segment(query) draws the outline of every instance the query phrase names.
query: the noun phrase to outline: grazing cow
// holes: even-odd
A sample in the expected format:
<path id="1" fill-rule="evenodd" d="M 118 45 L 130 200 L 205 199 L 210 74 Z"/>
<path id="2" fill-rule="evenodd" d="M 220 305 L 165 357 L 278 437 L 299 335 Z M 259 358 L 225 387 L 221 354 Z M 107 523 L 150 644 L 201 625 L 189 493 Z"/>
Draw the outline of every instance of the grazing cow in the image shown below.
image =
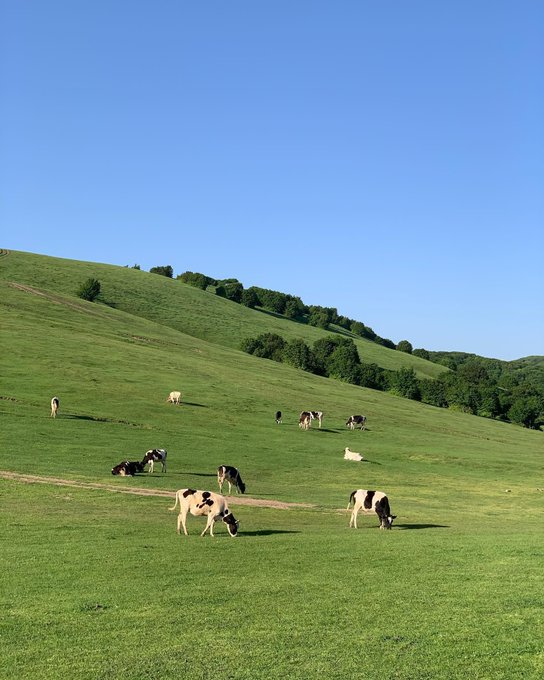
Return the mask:
<path id="1" fill-rule="evenodd" d="M 354 505 L 350 520 L 349 526 L 357 529 L 357 513 L 361 510 L 366 513 L 376 512 L 380 520 L 380 529 L 391 529 L 393 521 L 397 516 L 391 514 L 388 498 L 384 493 L 379 491 L 359 489 L 351 493 L 347 508 L 349 510 L 352 501 Z"/>
<path id="2" fill-rule="evenodd" d="M 307 430 L 309 429 L 311 424 L 311 420 L 313 419 L 312 413 L 308 411 L 304 411 L 300 413 L 299 420 L 299 427 L 302 429 Z"/>
<path id="3" fill-rule="evenodd" d="M 222 496 L 209 491 L 196 490 L 187 488 L 178 490 L 175 497 L 176 499 L 174 506 L 168 509 L 175 510 L 179 502 L 179 513 L 177 523 L 177 533 L 180 534 L 180 528 L 183 527 L 184 533 L 187 537 L 186 519 L 189 512 L 195 516 L 207 515 L 207 524 L 200 536 L 204 536 L 207 530 L 210 529 L 210 535 L 213 536 L 213 529 L 214 523 L 218 520 L 222 520 L 226 525 L 230 536 L 235 537 L 238 531 L 239 522 L 234 518 L 233 514 L 229 511 L 226 499 Z"/>
<path id="4" fill-rule="evenodd" d="M 144 472 L 144 466 L 142 462 L 138 461 L 134 461 L 132 462 L 127 460 L 122 462 L 116 466 L 112 468 L 112 475 L 129 476 L 134 476 L 138 472 Z"/>
<path id="5" fill-rule="evenodd" d="M 358 427 L 362 430 L 364 430 L 366 426 L 366 416 L 360 415 L 353 415 L 349 417 L 347 423 L 346 421 L 346 425 L 352 430 Z"/>
<path id="6" fill-rule="evenodd" d="M 153 474 L 154 468 L 154 462 L 160 462 L 162 466 L 162 472 L 166 472 L 166 463 L 167 451 L 164 449 L 153 449 L 148 451 L 147 451 L 142 461 L 142 465 L 143 465 L 145 469 L 145 465 L 149 464 L 149 468 L 148 472 Z"/>
<path id="7" fill-rule="evenodd" d="M 361 454 L 354 452 L 349 449 L 349 447 L 345 447 L 344 459 L 349 460 L 355 461 L 359 462 L 363 460 L 363 456 Z"/>
<path id="8" fill-rule="evenodd" d="M 180 404 L 181 398 L 182 396 L 180 391 L 171 391 L 167 399 L 167 403 Z"/>
<path id="9" fill-rule="evenodd" d="M 246 487 L 237 468 L 230 466 L 222 465 L 217 468 L 217 475 L 220 493 L 222 493 L 222 487 L 225 480 L 228 484 L 229 488 L 229 496 L 231 493 L 232 484 L 236 486 L 237 492 L 245 493 Z"/>
<path id="10" fill-rule="evenodd" d="M 276 424 L 281 424 L 282 422 L 282 413 L 281 411 L 277 411 L 275 415 L 275 420 Z"/>
<path id="11" fill-rule="evenodd" d="M 323 412 L 317 411 L 311 411 L 310 414 L 311 414 L 311 418 L 317 420 L 319 425 L 319 429 L 322 426 Z"/>
<path id="12" fill-rule="evenodd" d="M 59 408 L 60 403 L 59 399 L 56 396 L 51 399 L 51 417 L 55 418 Z"/>

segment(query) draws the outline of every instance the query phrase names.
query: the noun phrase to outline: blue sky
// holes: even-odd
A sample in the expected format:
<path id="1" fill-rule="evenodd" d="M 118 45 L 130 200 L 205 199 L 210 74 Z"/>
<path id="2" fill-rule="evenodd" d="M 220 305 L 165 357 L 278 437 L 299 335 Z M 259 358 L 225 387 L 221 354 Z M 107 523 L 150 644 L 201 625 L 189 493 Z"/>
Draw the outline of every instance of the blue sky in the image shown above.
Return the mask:
<path id="1" fill-rule="evenodd" d="M 74 0 L 0 0 L 1 105 L 0 110 L 0 247 L 118 265 L 172 265 L 176 274 L 189 270 L 300 295 L 305 303 L 337 307 L 340 313 L 364 322 L 384 337 L 433 350 L 459 350 L 505 359 L 544 353 L 543 273 L 544 175 L 544 4 L 538 0 L 390 0 L 290 1 Z"/>

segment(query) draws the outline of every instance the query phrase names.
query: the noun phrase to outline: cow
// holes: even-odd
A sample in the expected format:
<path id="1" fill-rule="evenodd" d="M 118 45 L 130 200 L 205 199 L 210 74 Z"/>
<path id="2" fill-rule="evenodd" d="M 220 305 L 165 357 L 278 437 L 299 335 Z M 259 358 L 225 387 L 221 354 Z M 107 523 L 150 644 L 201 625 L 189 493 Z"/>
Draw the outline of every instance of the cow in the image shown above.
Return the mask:
<path id="1" fill-rule="evenodd" d="M 172 511 L 175 510 L 179 502 L 179 513 L 177 523 L 177 533 L 180 534 L 180 528 L 183 527 L 184 535 L 188 535 L 186 524 L 186 519 L 189 512 L 194 516 L 198 516 L 207 515 L 207 523 L 201 535 L 203 537 L 209 528 L 211 537 L 214 537 L 213 530 L 215 522 L 219 519 L 224 522 L 231 537 L 235 537 L 238 532 L 239 523 L 229 510 L 226 499 L 222 496 L 209 491 L 196 490 L 188 488 L 176 491 L 174 507 L 168 508 Z"/>
<path id="2" fill-rule="evenodd" d="M 217 468 L 217 475 L 220 493 L 222 493 L 222 486 L 225 481 L 228 483 L 230 496 L 232 485 L 236 486 L 237 492 L 245 493 L 246 486 L 243 481 L 237 468 L 230 466 L 222 465 Z"/>
<path id="3" fill-rule="evenodd" d="M 180 391 L 171 391 L 167 399 L 167 403 L 180 404 L 181 398 L 182 396 Z"/>
<path id="4" fill-rule="evenodd" d="M 363 456 L 361 454 L 354 452 L 349 449 L 349 447 L 345 447 L 344 459 L 349 460 L 355 461 L 359 462 L 363 460 Z"/>
<path id="5" fill-rule="evenodd" d="M 55 418 L 59 408 L 60 403 L 59 399 L 56 396 L 51 399 L 51 417 Z"/>
<path id="6" fill-rule="evenodd" d="M 358 427 L 363 431 L 366 426 L 366 416 L 362 415 L 351 415 L 345 424 L 352 430 Z"/>
<path id="7" fill-rule="evenodd" d="M 354 504 L 350 520 L 349 527 L 353 527 L 357 529 L 357 513 L 361 510 L 366 513 L 376 512 L 380 520 L 380 529 L 391 529 L 393 521 L 397 516 L 391 514 L 388 498 L 383 492 L 379 491 L 359 489 L 351 493 L 347 508 L 348 511 L 352 502 Z"/>
<path id="8" fill-rule="evenodd" d="M 323 412 L 317 411 L 312 411 L 310 412 L 312 419 L 318 420 L 319 428 L 322 426 Z"/>
<path id="9" fill-rule="evenodd" d="M 277 411 L 275 415 L 275 420 L 276 424 L 281 424 L 282 422 L 282 413 L 281 411 Z"/>
<path id="10" fill-rule="evenodd" d="M 308 411 L 304 411 L 300 413 L 299 420 L 299 426 L 301 429 L 308 430 L 310 427 L 311 421 L 313 418 L 312 413 Z"/>
<path id="11" fill-rule="evenodd" d="M 112 475 L 129 476 L 134 476 L 138 472 L 144 472 L 144 466 L 142 462 L 138 461 L 130 461 L 126 460 L 112 468 Z"/>
<path id="12" fill-rule="evenodd" d="M 153 449 L 147 451 L 142 461 L 142 464 L 144 467 L 149 464 L 149 468 L 148 472 L 153 474 L 154 468 L 154 462 L 160 462 L 162 466 L 162 473 L 166 472 L 166 465 L 167 451 L 164 449 Z"/>

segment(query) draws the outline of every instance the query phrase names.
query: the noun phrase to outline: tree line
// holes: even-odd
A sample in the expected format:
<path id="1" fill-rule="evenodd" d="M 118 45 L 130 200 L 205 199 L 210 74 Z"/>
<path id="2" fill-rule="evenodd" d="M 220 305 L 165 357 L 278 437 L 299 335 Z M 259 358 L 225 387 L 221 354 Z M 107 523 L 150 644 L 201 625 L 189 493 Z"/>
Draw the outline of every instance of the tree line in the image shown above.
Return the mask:
<path id="1" fill-rule="evenodd" d="M 539 429 L 544 422 L 544 389 L 526 379 L 523 373 L 509 370 L 506 363 L 470 355 L 464 362 L 452 363 L 450 371 L 445 372 L 435 379 L 418 378 L 413 368 L 402 368 L 396 371 L 384 369 L 376 364 L 362 362 L 353 339 L 337 335 L 320 338 L 311 347 L 302 339 L 286 340 L 278 334 L 265 333 L 256 337 L 244 339 L 240 345 L 242 350 L 255 356 L 280 362 L 315 374 L 337 379 L 360 386 L 388 392 L 437 407 L 448 408 L 480 416 L 513 422 L 528 428 Z"/>

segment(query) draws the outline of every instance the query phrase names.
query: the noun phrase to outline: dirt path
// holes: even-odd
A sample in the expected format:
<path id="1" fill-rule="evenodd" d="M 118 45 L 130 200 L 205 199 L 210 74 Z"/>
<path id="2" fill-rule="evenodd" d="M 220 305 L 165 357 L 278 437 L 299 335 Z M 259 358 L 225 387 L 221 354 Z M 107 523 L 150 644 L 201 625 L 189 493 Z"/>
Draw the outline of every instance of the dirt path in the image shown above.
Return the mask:
<path id="1" fill-rule="evenodd" d="M 156 489 L 132 488 L 124 488 L 112 485 L 71 480 L 59 478 L 24 474 L 0 470 L 0 479 L 9 480 L 26 483 L 38 483 L 79 488 L 104 490 L 112 492 L 146 496 L 161 497 L 173 499 L 176 492 Z M 230 505 L 239 505 L 280 509 L 303 508 L 311 508 L 316 506 L 311 504 L 282 502 L 275 500 L 268 500 L 237 496 L 228 496 Z"/>

